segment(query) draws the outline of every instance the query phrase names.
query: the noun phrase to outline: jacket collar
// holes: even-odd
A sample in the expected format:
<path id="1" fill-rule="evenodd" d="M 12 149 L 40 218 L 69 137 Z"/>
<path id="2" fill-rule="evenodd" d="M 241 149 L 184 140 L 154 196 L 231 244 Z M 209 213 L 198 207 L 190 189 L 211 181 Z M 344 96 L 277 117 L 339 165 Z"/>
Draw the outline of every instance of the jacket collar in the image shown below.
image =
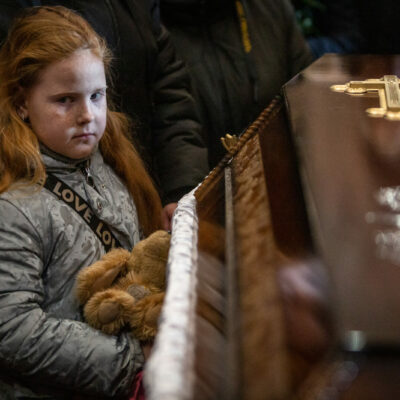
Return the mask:
<path id="1" fill-rule="evenodd" d="M 40 150 L 43 162 L 45 165 L 47 171 L 55 173 L 66 172 L 73 172 L 81 168 L 85 164 L 90 163 L 91 166 L 95 166 L 100 164 L 103 160 L 99 149 L 97 148 L 94 153 L 87 157 L 80 159 L 72 159 L 68 157 L 62 155 L 53 151 L 44 145 L 40 143 Z"/>

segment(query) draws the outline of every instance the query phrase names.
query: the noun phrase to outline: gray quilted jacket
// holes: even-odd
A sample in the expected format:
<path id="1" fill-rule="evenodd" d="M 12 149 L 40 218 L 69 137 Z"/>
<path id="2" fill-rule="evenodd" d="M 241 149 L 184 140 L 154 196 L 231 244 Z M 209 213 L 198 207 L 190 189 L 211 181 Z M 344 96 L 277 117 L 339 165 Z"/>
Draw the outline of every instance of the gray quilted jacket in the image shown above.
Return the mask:
<path id="1" fill-rule="evenodd" d="M 82 321 L 81 311 L 75 297 L 74 288 L 76 274 L 83 267 L 91 264 L 104 254 L 103 246 L 95 234 L 76 212 L 46 189 L 34 192 L 32 188 L 16 188 L 0 196 L 0 399 L 74 399 L 79 395 L 83 398 L 124 397 L 129 393 L 135 373 L 143 363 L 143 356 L 138 342 L 125 333 L 118 336 L 108 336 L 90 327 Z M 135 206 L 125 187 L 109 166 L 104 163 L 99 150 L 87 161 L 78 163 L 47 152 L 42 156 L 48 170 L 63 180 L 87 201 L 99 218 L 107 223 L 124 248 L 131 249 L 139 239 L 138 219 Z M 95 187 L 90 186 L 82 168 L 89 164 Z"/>

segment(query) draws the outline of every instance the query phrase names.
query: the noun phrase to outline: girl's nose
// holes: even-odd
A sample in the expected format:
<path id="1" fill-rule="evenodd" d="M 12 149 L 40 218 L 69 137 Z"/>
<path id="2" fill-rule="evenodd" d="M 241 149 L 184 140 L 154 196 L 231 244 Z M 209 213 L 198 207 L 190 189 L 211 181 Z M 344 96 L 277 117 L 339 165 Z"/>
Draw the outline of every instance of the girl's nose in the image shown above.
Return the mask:
<path id="1" fill-rule="evenodd" d="M 94 115 L 90 104 L 88 104 L 84 103 L 84 105 L 83 103 L 78 111 L 78 116 L 77 120 L 78 124 L 85 124 L 89 123 L 94 120 Z"/>

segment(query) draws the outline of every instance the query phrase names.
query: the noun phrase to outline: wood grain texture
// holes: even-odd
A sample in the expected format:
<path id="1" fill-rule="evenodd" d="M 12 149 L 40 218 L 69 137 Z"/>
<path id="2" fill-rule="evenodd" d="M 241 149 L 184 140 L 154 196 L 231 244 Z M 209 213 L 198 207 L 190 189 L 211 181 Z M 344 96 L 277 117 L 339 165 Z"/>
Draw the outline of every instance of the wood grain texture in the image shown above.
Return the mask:
<path id="1" fill-rule="evenodd" d="M 234 196 L 236 236 L 239 282 L 240 325 L 242 341 L 241 346 L 243 385 L 242 392 L 243 398 L 250 399 L 284 399 L 288 395 L 289 387 L 288 364 L 283 316 L 276 276 L 277 270 L 277 256 L 276 245 L 273 232 L 258 136 L 254 136 L 245 143 L 232 162 L 235 183 Z"/>

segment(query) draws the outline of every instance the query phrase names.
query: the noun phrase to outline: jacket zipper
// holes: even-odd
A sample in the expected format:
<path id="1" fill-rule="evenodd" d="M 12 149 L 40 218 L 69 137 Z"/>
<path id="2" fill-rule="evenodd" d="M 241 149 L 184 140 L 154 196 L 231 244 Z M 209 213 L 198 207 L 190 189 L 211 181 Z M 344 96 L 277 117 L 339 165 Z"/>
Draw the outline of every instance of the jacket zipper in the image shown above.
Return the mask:
<path id="1" fill-rule="evenodd" d="M 87 183 L 95 189 L 94 180 L 90 170 L 90 160 L 88 160 L 84 162 L 80 169 Z"/>

